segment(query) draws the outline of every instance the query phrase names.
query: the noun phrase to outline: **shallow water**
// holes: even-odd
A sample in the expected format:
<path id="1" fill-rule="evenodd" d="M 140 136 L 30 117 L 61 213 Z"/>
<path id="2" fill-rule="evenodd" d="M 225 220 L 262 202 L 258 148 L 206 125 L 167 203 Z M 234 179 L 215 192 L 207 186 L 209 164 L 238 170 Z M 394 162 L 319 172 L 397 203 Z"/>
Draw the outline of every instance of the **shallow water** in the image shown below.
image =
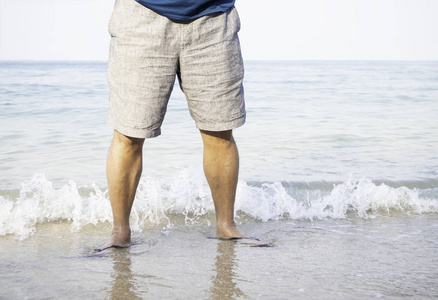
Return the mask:
<path id="1" fill-rule="evenodd" d="M 351 174 L 376 180 L 425 180 L 438 178 L 438 94 L 438 62 L 250 62 L 246 63 L 245 91 L 248 113 L 246 125 L 234 131 L 241 156 L 241 178 L 245 180 L 272 181 L 345 181 Z M 5 174 L 0 182 L 0 189 L 16 189 L 36 172 L 45 174 L 56 186 L 73 179 L 79 186 L 94 183 L 105 187 L 105 160 L 111 137 L 111 129 L 104 124 L 108 107 L 105 63 L 88 63 L 0 62 L 0 120 L 2 147 L 0 154 L 0 173 Z M 188 112 L 186 101 L 178 86 L 175 86 L 163 126 L 163 136 L 146 141 L 145 148 L 144 174 L 153 178 L 169 178 L 179 173 L 184 168 L 201 165 L 202 146 L 200 137 Z"/>
<path id="2" fill-rule="evenodd" d="M 105 63 L 0 62 L 0 227 L 0 299 L 87 298 L 234 298 L 303 299 L 438 298 L 438 151 L 438 62 L 247 62 L 245 84 L 248 114 L 247 125 L 234 131 L 241 157 L 241 169 L 236 204 L 236 219 L 242 232 L 274 244 L 272 248 L 254 248 L 234 242 L 206 239 L 214 233 L 214 209 L 202 171 L 201 140 L 190 118 L 182 92 L 175 86 L 161 137 L 146 141 L 144 168 L 131 219 L 134 244 L 131 248 L 90 257 L 89 251 L 105 243 L 111 228 L 111 212 L 105 182 L 105 160 L 112 132 L 104 124 L 107 106 Z"/>
<path id="3" fill-rule="evenodd" d="M 2 271 L 0 278 L 3 286 L 0 290 L 0 298 L 13 299 L 70 298 L 140 299 L 149 298 L 186 298 L 190 297 L 214 299 L 234 298 L 301 299 L 365 299 L 374 298 L 397 299 L 402 297 L 431 298 L 438 297 L 438 217 L 434 215 L 380 217 L 368 220 L 353 218 L 342 220 L 296 221 L 271 221 L 262 223 L 247 219 L 240 228 L 276 245 L 271 248 L 254 248 L 234 242 L 211 240 L 205 238 L 212 234 L 214 228 L 204 225 L 189 226 L 177 225 L 170 229 L 152 228 L 146 232 L 133 234 L 134 245 L 130 249 L 114 251 L 97 257 L 88 257 L 86 253 L 105 238 L 110 228 L 109 224 L 86 226 L 80 233 L 70 233 L 68 223 L 49 223 L 38 226 L 38 233 L 25 240 L 17 241 L 12 236 L 2 237 L 1 262 Z"/>

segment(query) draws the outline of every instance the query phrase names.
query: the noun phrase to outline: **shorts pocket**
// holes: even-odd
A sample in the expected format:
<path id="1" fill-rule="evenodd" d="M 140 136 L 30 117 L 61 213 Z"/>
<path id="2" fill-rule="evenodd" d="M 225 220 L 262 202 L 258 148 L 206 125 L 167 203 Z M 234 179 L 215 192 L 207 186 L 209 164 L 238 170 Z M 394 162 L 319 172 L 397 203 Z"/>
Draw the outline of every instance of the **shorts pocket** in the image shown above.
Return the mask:
<path id="1" fill-rule="evenodd" d="M 108 27 L 108 31 L 111 36 L 114 36 L 115 34 L 115 27 L 116 23 L 115 21 L 118 8 L 120 6 L 120 2 L 123 0 L 115 0 L 114 7 L 109 20 Z"/>
<path id="2" fill-rule="evenodd" d="M 237 10 L 234 6 L 232 9 L 232 13 L 234 14 L 233 17 L 235 23 L 234 23 L 236 27 L 236 32 L 239 32 L 241 27 L 240 18 Z"/>

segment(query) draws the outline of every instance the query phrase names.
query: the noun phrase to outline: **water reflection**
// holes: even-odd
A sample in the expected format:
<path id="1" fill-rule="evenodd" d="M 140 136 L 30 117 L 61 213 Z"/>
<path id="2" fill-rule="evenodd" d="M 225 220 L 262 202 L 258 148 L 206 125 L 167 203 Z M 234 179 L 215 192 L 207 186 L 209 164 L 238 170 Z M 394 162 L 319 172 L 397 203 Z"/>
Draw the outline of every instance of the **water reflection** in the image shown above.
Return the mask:
<path id="1" fill-rule="evenodd" d="M 136 290 L 135 279 L 131 270 L 131 264 L 132 264 L 129 253 L 126 249 L 121 251 L 115 251 L 110 255 L 113 259 L 113 271 L 111 276 L 113 280 L 112 283 L 112 288 L 109 292 L 110 299 L 142 299 L 138 294 Z"/>
<path id="2" fill-rule="evenodd" d="M 235 248 L 236 244 L 231 241 L 219 241 L 217 245 L 217 254 L 215 263 L 215 267 L 216 275 L 212 277 L 212 285 L 210 289 L 211 299 L 227 299 L 237 297 L 244 297 L 246 296 L 237 286 L 236 280 L 239 278 L 235 270 L 237 262 L 238 261 L 235 252 Z"/>

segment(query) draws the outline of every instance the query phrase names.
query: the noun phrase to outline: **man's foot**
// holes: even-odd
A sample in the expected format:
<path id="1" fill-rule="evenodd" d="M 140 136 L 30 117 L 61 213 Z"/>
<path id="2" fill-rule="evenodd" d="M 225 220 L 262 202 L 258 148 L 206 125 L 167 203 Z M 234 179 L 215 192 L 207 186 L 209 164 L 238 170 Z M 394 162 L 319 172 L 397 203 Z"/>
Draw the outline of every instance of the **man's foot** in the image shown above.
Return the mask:
<path id="1" fill-rule="evenodd" d="M 235 225 L 235 224 L 228 225 L 224 224 L 219 224 L 218 222 L 216 229 L 215 237 L 219 238 L 220 239 L 229 239 L 234 238 L 243 237 L 243 233 L 242 235 L 237 229 Z"/>
<path id="2" fill-rule="evenodd" d="M 113 227 L 113 228 L 110 240 L 107 245 L 108 246 L 117 246 L 121 248 L 125 248 L 130 246 L 131 244 L 131 230 L 129 226 L 117 226 Z"/>
<path id="3" fill-rule="evenodd" d="M 103 251 L 108 250 L 126 248 L 130 246 L 131 244 L 131 231 L 129 227 L 123 226 L 125 227 L 115 227 L 113 228 L 110 240 L 101 248 L 94 249 L 94 251 L 91 251 L 91 254 L 99 253 Z"/>
<path id="4" fill-rule="evenodd" d="M 251 246 L 252 247 L 272 247 L 273 245 L 269 243 L 266 243 L 256 238 L 252 237 L 246 237 L 239 232 L 234 224 L 230 226 L 222 226 L 218 224 L 217 227 L 215 237 L 209 237 L 212 238 L 223 240 L 232 240 L 237 241 L 242 244 L 246 244 Z"/>

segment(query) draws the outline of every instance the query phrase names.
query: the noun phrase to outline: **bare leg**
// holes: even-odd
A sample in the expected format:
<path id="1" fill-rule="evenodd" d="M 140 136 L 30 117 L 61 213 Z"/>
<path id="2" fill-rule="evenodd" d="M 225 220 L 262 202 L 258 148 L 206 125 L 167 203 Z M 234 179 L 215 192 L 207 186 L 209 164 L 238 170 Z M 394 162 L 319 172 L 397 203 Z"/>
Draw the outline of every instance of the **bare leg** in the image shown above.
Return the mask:
<path id="1" fill-rule="evenodd" d="M 213 132 L 200 130 L 204 145 L 204 172 L 211 190 L 215 208 L 217 225 L 216 232 L 216 236 L 223 238 L 240 237 L 243 235 L 235 228 L 234 217 L 234 207 L 237 184 L 238 177 L 239 161 L 238 151 L 231 131 Z"/>
<path id="2" fill-rule="evenodd" d="M 107 246 L 114 245 L 124 247 L 130 246 L 131 241 L 131 232 L 129 222 L 129 218 L 136 191 L 142 171 L 142 150 L 144 139 L 132 138 L 125 136 L 115 130 L 113 138 L 109 151 L 107 162 L 107 178 L 109 193 L 113 215 L 114 223 L 111 238 Z"/>

